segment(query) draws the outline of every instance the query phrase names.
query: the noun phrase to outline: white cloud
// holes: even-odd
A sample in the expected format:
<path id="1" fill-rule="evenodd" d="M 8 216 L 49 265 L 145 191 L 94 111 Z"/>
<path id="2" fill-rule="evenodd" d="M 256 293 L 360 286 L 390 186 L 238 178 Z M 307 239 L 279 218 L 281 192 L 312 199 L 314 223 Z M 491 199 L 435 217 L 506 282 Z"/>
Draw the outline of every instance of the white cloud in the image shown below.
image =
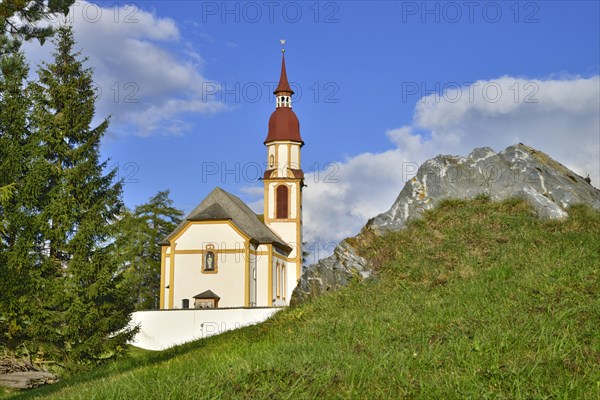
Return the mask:
<path id="1" fill-rule="evenodd" d="M 336 183 L 322 181 L 323 171 L 318 177 L 310 173 L 306 179 L 309 186 L 304 193 L 304 230 L 306 242 L 330 243 L 356 234 L 368 219 L 389 209 L 407 179 L 411 179 L 420 163 L 439 154 L 467 155 L 473 148 L 487 146 L 499 151 L 510 145 L 522 142 L 544 152 L 582 176 L 590 175 L 593 184 L 598 188 L 600 179 L 600 76 L 590 78 L 572 78 L 560 80 L 528 80 L 506 77 L 491 81 L 478 81 L 470 87 L 455 88 L 441 96 L 429 95 L 417 101 L 412 124 L 385 133 L 395 147 L 382 153 L 363 153 L 337 163 Z"/>
<path id="2" fill-rule="evenodd" d="M 209 81 L 199 72 L 199 67 L 203 62 L 201 56 L 187 43 L 182 44 L 177 24 L 169 18 L 161 18 L 132 4 L 109 8 L 104 8 L 92 3 L 78 1 L 71 9 L 66 21 L 73 25 L 77 49 L 83 49 L 83 55 L 89 57 L 89 63 L 94 69 L 94 78 L 101 93 L 96 114 L 100 119 L 112 114 L 112 130 L 127 130 L 139 135 L 164 134 L 178 134 L 188 127 L 180 121 L 180 115 L 188 113 L 215 113 L 225 108 L 222 103 L 208 100 L 203 94 L 204 82 Z M 24 44 L 24 49 L 34 68 L 42 60 L 50 60 L 51 44 L 40 46 L 36 41 Z M 53 20 L 54 25 L 65 21 Z"/>

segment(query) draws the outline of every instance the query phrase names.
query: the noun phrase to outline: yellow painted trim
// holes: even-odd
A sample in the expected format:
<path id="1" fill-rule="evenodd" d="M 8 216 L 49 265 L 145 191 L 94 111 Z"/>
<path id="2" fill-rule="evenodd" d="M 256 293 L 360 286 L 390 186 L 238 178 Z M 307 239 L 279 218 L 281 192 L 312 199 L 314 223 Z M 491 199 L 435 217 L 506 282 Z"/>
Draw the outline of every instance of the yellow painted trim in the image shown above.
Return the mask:
<path id="1" fill-rule="evenodd" d="M 279 163 L 279 144 L 275 144 L 274 146 L 275 150 L 275 164 L 277 171 L 279 172 L 280 167 L 281 167 Z M 278 173 L 276 174 L 279 175 Z"/>
<path id="2" fill-rule="evenodd" d="M 160 309 L 164 309 L 165 291 L 165 276 L 166 270 L 165 272 L 166 264 L 166 247 L 162 245 L 161 250 L 161 265 L 160 288 L 160 293 L 159 300 L 160 304 L 159 307 Z"/>
<path id="3" fill-rule="evenodd" d="M 282 280 L 283 278 L 282 291 L 282 297 L 285 301 L 286 297 L 287 291 L 287 265 L 284 265 L 282 269 L 282 273 L 283 275 Z"/>
<path id="4" fill-rule="evenodd" d="M 298 281 L 301 275 L 302 259 L 302 210 L 302 182 L 300 182 L 297 188 L 297 197 L 296 195 L 297 202 L 297 209 L 296 216 L 298 220 L 296 228 L 297 229 L 296 236 L 297 237 L 296 242 L 296 280 Z"/>
<path id="5" fill-rule="evenodd" d="M 283 144 L 287 144 L 298 145 L 298 146 L 301 145 L 297 142 L 289 140 L 276 140 L 268 143 L 270 144 L 268 145 Z"/>
<path id="6" fill-rule="evenodd" d="M 276 252 L 274 252 L 272 253 L 273 257 L 274 257 L 285 261 L 292 260 L 294 259 L 289 259 L 289 258 L 280 254 Z"/>
<path id="7" fill-rule="evenodd" d="M 269 218 L 268 221 L 271 222 L 279 222 L 286 223 L 284 222 L 291 223 L 299 222 L 299 218 L 289 218 L 285 219 Z M 267 219 L 264 220 L 267 221 Z"/>
<path id="8" fill-rule="evenodd" d="M 264 196 L 263 216 L 265 223 L 276 220 L 278 221 L 291 222 L 296 222 L 297 218 L 289 219 L 278 219 L 274 218 L 276 209 L 275 207 L 276 203 L 276 188 L 278 184 L 286 184 L 289 186 L 295 184 L 297 184 L 296 190 L 299 194 L 301 185 L 302 179 L 280 178 L 268 178 L 263 180 L 264 186 L 264 191 L 263 198 Z M 269 202 L 270 195 L 271 191 L 273 194 L 273 203 Z M 270 186 L 273 182 L 273 190 L 271 190 Z M 273 214 L 273 218 L 269 215 Z M 288 206 L 292 206 L 289 203 Z M 299 198 L 297 195 L 297 199 Z"/>
<path id="9" fill-rule="evenodd" d="M 244 253 L 245 251 L 245 250 L 240 248 L 238 249 L 224 249 L 216 250 L 217 253 L 234 254 L 240 253 Z M 245 241 L 248 242 L 248 240 Z"/>
<path id="10" fill-rule="evenodd" d="M 250 250 L 250 254 L 255 255 L 267 255 L 270 254 L 266 251 L 260 251 Z"/>
<path id="11" fill-rule="evenodd" d="M 266 221 L 270 218 L 269 215 L 270 210 L 269 203 L 269 180 L 264 180 L 264 199 L 263 216 L 263 220 Z"/>
<path id="12" fill-rule="evenodd" d="M 177 254 L 195 254 L 200 255 L 204 253 L 204 250 L 178 250 L 174 253 Z"/>
<path id="13" fill-rule="evenodd" d="M 169 303 L 168 308 L 171 309 L 173 308 L 174 298 L 174 285 L 175 261 L 176 257 L 172 257 L 170 264 L 169 288 Z M 171 242 L 173 243 L 171 247 L 173 252 L 175 252 L 176 243 Z"/>
<path id="14" fill-rule="evenodd" d="M 276 298 L 279 299 L 280 297 L 281 292 L 280 288 L 281 284 L 281 264 L 278 262 L 276 262 L 276 278 Z"/>
<path id="15" fill-rule="evenodd" d="M 246 241 L 245 246 L 245 306 L 248 307 L 250 306 L 250 245 L 249 241 Z"/>
<path id="16" fill-rule="evenodd" d="M 269 181 L 272 182 L 280 182 L 295 183 L 299 183 L 303 180 L 300 178 L 296 178 L 278 177 L 270 177 L 272 178 L 264 179 L 265 182 Z"/>
<path id="17" fill-rule="evenodd" d="M 296 238 L 295 249 L 296 253 L 294 258 L 284 257 L 276 253 L 275 257 L 296 265 L 296 282 L 300 279 L 302 264 L 302 224 L 303 220 L 302 215 L 302 189 L 303 179 L 282 177 L 277 174 L 276 177 L 269 177 L 264 180 L 264 223 L 270 227 L 275 223 L 296 223 Z M 285 184 L 292 185 L 296 191 L 296 200 L 295 205 L 296 209 L 295 218 L 276 219 L 276 203 L 277 205 L 276 190 L 278 184 Z M 279 172 L 279 145 L 286 145 L 288 152 L 288 168 L 291 168 L 291 158 L 292 146 L 298 146 L 297 157 L 297 169 L 301 168 L 302 155 L 301 145 L 290 141 L 278 141 L 271 143 L 268 147 L 268 157 L 271 148 L 274 148 L 275 160 Z M 269 258 L 269 291 L 272 292 L 272 275 L 273 249 L 270 245 L 268 254 Z M 291 210 L 291 192 L 288 204 L 288 216 L 292 215 Z M 269 196 L 271 192 L 271 184 L 273 184 L 273 202 L 269 202 Z M 269 305 L 272 305 L 272 300 L 273 294 L 271 293 L 269 297 Z M 255 252 L 256 255 L 261 254 L 263 256 L 264 252 Z M 271 219 L 271 212 L 273 216 Z"/>
<path id="18" fill-rule="evenodd" d="M 210 250 L 214 253 L 224 253 L 229 254 L 244 253 L 245 249 L 213 249 L 215 250 Z M 203 254 L 207 251 L 203 249 L 199 249 L 201 250 L 178 250 L 174 253 L 177 254 L 195 254 L 199 255 Z"/>
<path id="19" fill-rule="evenodd" d="M 277 253 L 277 252 L 274 251 L 273 253 L 273 257 L 280 260 L 288 262 L 295 262 L 296 260 L 296 258 L 287 257 Z"/>
<path id="20" fill-rule="evenodd" d="M 268 245 L 268 254 L 269 252 L 268 261 L 268 298 L 267 304 L 270 308 L 273 304 L 273 249 L 272 245 Z"/>

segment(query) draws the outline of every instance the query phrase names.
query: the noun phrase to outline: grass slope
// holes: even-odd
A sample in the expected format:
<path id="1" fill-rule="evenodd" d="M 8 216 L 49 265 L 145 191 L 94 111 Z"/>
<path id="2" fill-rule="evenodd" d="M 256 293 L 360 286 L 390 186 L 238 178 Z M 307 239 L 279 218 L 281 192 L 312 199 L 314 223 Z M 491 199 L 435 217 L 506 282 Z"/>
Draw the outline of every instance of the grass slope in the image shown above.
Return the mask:
<path id="1" fill-rule="evenodd" d="M 18 398 L 85 399 L 127 399 L 276 398 L 286 399 L 385 398 L 507 398 L 599 399 L 600 395 L 600 214 L 585 207 L 572 208 L 567 222 L 540 222 L 529 207 L 518 199 L 495 204 L 483 199 L 469 202 L 447 201 L 405 230 L 376 239 L 360 251 L 375 261 L 379 271 L 376 278 L 319 298 L 301 307 L 284 310 L 267 322 L 158 353 L 135 352 L 129 358 L 59 384 L 14 396 Z"/>

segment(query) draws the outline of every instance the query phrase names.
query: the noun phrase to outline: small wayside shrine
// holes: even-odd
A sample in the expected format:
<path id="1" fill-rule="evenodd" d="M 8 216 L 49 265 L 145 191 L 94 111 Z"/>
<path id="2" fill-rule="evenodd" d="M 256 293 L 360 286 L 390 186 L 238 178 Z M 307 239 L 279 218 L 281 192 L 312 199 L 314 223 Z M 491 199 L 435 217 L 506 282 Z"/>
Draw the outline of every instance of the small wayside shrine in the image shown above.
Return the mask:
<path id="1" fill-rule="evenodd" d="M 304 143 L 300 135 L 299 121 L 292 109 L 292 97 L 294 93 L 288 81 L 284 54 L 283 52 L 280 79 L 274 94 L 276 98 L 276 108 L 269 119 L 267 136 L 265 140 L 267 168 L 264 173 L 264 213 L 261 217 L 255 213 L 239 198 L 217 187 L 188 215 L 180 225 L 161 242 L 161 275 L 160 308 L 166 309 L 248 307 L 267 307 L 288 305 L 292 292 L 300 278 L 302 258 L 302 188 L 304 184 L 304 176 L 301 166 L 301 149 Z"/>

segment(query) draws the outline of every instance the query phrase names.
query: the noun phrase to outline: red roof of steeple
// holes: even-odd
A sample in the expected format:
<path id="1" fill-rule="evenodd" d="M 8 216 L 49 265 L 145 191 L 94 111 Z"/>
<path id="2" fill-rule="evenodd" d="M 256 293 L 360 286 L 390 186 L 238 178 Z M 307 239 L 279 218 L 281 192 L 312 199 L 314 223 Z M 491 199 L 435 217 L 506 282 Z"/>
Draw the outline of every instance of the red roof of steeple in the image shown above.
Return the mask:
<path id="1" fill-rule="evenodd" d="M 269 119 L 268 134 L 264 143 L 266 144 L 273 141 L 292 141 L 299 142 L 302 146 L 304 143 L 300 135 L 300 124 L 297 117 L 291 108 L 291 103 L 284 106 L 278 106 Z M 278 85 L 274 92 L 275 96 L 281 93 L 293 94 L 294 93 L 289 84 L 287 77 L 284 56 L 282 56 L 282 66 L 280 80 Z"/>
<path id="2" fill-rule="evenodd" d="M 304 143 L 300 135 L 300 124 L 297 117 L 290 107 L 280 107 L 273 112 L 269 120 L 268 131 L 268 135 L 264 142 L 265 144 L 269 142 L 282 140 L 283 141 L 293 141 L 301 143 L 303 145 Z"/>
<path id="3" fill-rule="evenodd" d="M 295 94 L 294 93 L 289 84 L 286 71 L 285 60 L 284 53 L 282 53 L 282 65 L 280 79 L 277 87 L 273 93 L 276 94 L 280 92 L 287 92 L 293 94 Z"/>

